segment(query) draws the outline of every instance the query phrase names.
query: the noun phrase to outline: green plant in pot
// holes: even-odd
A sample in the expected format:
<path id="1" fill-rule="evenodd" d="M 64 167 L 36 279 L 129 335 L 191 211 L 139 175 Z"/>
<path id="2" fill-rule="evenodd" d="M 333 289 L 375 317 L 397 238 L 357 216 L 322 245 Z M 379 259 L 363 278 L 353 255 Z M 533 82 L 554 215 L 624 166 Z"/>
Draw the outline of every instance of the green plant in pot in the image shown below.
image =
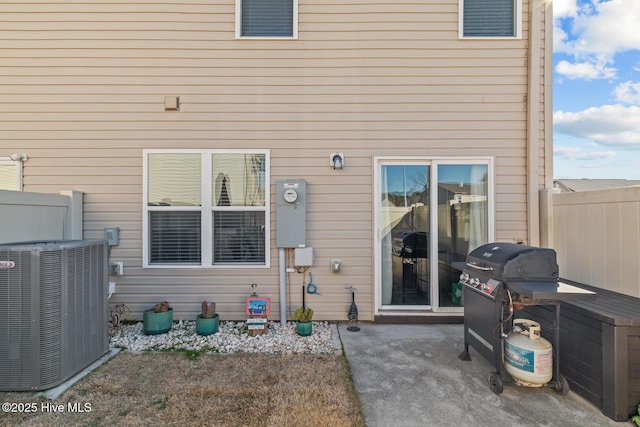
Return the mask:
<path id="1" fill-rule="evenodd" d="M 168 332 L 171 328 L 173 323 L 173 309 L 166 300 L 157 304 L 154 307 L 143 312 L 143 328 L 145 334 L 150 335 L 160 334 Z"/>
<path id="2" fill-rule="evenodd" d="M 307 307 L 300 307 L 294 312 L 291 319 L 296 321 L 296 328 L 298 335 L 303 336 L 307 336 L 311 335 L 312 331 L 312 320 L 314 312 L 311 308 Z"/>
<path id="3" fill-rule="evenodd" d="M 215 302 L 207 303 L 207 301 L 203 301 L 201 305 L 201 313 L 196 318 L 196 334 L 205 336 L 209 335 L 214 334 L 218 331 L 219 323 L 219 314 L 216 313 L 216 306 Z"/>

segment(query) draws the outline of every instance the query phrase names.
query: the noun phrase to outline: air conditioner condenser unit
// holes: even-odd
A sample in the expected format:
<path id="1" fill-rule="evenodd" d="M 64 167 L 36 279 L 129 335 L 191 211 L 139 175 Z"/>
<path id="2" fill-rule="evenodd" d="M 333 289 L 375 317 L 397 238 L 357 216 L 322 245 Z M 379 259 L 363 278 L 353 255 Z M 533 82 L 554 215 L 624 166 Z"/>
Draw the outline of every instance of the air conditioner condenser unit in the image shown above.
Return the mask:
<path id="1" fill-rule="evenodd" d="M 71 240 L 63 241 L 25 242 L 0 244 L 0 391 L 16 391 L 43 390 L 59 385 L 107 353 L 109 348 L 108 317 L 108 247 L 106 241 Z"/>

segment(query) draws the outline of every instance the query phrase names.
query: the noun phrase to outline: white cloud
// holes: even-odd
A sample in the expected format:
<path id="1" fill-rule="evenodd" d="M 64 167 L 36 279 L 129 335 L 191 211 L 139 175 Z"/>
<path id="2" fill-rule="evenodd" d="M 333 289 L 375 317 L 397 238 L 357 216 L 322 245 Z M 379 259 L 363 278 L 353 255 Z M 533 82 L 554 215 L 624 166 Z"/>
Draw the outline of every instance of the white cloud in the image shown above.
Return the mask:
<path id="1" fill-rule="evenodd" d="M 557 73 L 570 79 L 584 79 L 589 80 L 614 78 L 617 70 L 611 66 L 616 54 L 631 50 L 640 50 L 640 0 L 592 0 L 578 5 L 576 0 L 556 0 L 553 7 L 554 11 L 554 52 L 566 54 L 573 58 L 573 64 L 567 60 L 560 62 L 556 68 Z"/>
<path id="2" fill-rule="evenodd" d="M 560 18 L 570 17 L 574 17 L 577 13 L 578 8 L 576 0 L 555 0 L 553 3 L 553 14 L 555 19 Z"/>
<path id="3" fill-rule="evenodd" d="M 626 106 L 617 104 L 594 107 L 578 112 L 570 112 L 556 111 L 553 116 L 554 128 L 556 132 L 580 138 L 589 139 L 603 146 L 624 148 L 630 150 L 640 150 L 640 106 Z"/>
<path id="4" fill-rule="evenodd" d="M 611 68 L 606 66 L 606 63 L 586 62 L 580 62 L 572 63 L 563 60 L 558 62 L 555 69 L 556 73 L 570 79 L 580 79 L 589 80 L 605 78 L 613 78 L 616 74 L 616 68 Z"/>
<path id="5" fill-rule="evenodd" d="M 568 35 L 562 28 L 558 26 L 554 26 L 553 31 L 553 49 L 554 53 L 565 53 L 570 54 L 572 50 L 568 42 Z"/>
<path id="6" fill-rule="evenodd" d="M 636 0 L 615 0 L 605 1 L 593 0 L 593 10 L 583 8 L 574 19 L 573 33 L 579 36 L 579 43 L 575 44 L 587 53 L 610 56 L 623 51 L 640 49 L 640 10 L 640 2 Z"/>
<path id="7" fill-rule="evenodd" d="M 640 179 L 640 158 L 634 156 L 635 153 L 628 153 L 623 156 L 610 157 L 602 159 L 588 160 L 582 160 L 570 159 L 558 154 L 554 155 L 553 167 L 555 179 L 579 179 L 583 178 L 598 179 Z"/>
<path id="8" fill-rule="evenodd" d="M 609 161 L 595 161 L 591 162 L 586 162 L 580 165 L 581 167 L 589 169 L 600 169 L 605 168 L 616 167 L 617 163 Z"/>
<path id="9" fill-rule="evenodd" d="M 582 148 L 576 147 L 558 146 L 553 148 L 554 156 L 559 156 L 571 160 L 584 160 L 589 161 L 607 159 L 616 156 L 616 153 L 611 151 L 603 152 L 584 152 Z M 595 164 L 595 162 L 591 162 L 590 164 Z M 582 166 L 589 167 L 584 165 Z"/>
<path id="10" fill-rule="evenodd" d="M 593 134 L 593 139 L 604 145 L 629 149 L 640 150 L 640 131 L 628 131 L 615 134 L 607 133 Z"/>
<path id="11" fill-rule="evenodd" d="M 636 83 L 628 81 L 617 86 L 614 91 L 616 98 L 618 101 L 630 104 L 636 104 L 640 105 L 640 83 Z"/>

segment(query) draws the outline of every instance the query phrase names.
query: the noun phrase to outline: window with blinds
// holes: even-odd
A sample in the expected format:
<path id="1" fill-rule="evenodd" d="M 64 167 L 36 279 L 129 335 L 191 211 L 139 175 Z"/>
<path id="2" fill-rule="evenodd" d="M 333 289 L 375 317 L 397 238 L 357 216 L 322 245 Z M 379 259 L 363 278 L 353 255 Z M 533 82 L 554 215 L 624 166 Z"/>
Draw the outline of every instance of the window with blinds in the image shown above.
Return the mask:
<path id="1" fill-rule="evenodd" d="M 153 211 L 149 213 L 150 219 L 149 223 L 150 239 L 150 264 L 188 264 L 199 265 L 201 261 L 201 216 L 199 212 L 171 212 Z"/>
<path id="2" fill-rule="evenodd" d="M 164 150 L 146 150 L 145 155 L 145 255 L 145 266 L 196 266 L 211 267 L 221 265 L 251 265 L 268 266 L 268 161 L 268 152 L 246 152 L 240 151 L 226 152 L 215 150 L 172 152 Z"/>
<path id="3" fill-rule="evenodd" d="M 463 20 L 462 31 L 463 37 L 517 37 L 518 24 L 519 6 L 521 0 L 461 0 L 463 7 Z"/>
<path id="4" fill-rule="evenodd" d="M 237 37 L 286 37 L 293 38 L 297 37 L 297 4 L 298 0 L 236 0 L 237 4 L 236 10 L 237 28 Z"/>

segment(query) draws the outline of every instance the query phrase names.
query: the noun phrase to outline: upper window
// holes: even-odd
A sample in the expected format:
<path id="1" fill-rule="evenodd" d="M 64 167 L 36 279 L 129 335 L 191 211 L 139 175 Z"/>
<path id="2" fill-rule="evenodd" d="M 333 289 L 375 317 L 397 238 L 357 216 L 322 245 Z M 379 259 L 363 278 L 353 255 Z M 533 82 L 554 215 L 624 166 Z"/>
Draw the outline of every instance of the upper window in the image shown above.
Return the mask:
<path id="1" fill-rule="evenodd" d="M 0 156 L 0 190 L 5 190 L 22 191 L 22 161 L 15 161 L 8 157 L 4 158 Z"/>
<path id="2" fill-rule="evenodd" d="M 249 265 L 268 266 L 269 223 L 268 151 L 245 151 L 191 150 L 171 151 L 163 150 L 146 150 L 145 154 L 144 201 L 144 266 L 196 266 L 209 267 L 221 265 Z"/>
<path id="3" fill-rule="evenodd" d="M 298 0 L 236 0 L 236 38 L 297 38 L 298 30 Z"/>
<path id="4" fill-rule="evenodd" d="M 499 37 L 508 38 L 521 38 L 521 26 L 520 21 L 522 0 L 460 0 L 460 7 L 463 16 L 460 22 L 460 30 L 462 37 L 493 38 Z"/>

